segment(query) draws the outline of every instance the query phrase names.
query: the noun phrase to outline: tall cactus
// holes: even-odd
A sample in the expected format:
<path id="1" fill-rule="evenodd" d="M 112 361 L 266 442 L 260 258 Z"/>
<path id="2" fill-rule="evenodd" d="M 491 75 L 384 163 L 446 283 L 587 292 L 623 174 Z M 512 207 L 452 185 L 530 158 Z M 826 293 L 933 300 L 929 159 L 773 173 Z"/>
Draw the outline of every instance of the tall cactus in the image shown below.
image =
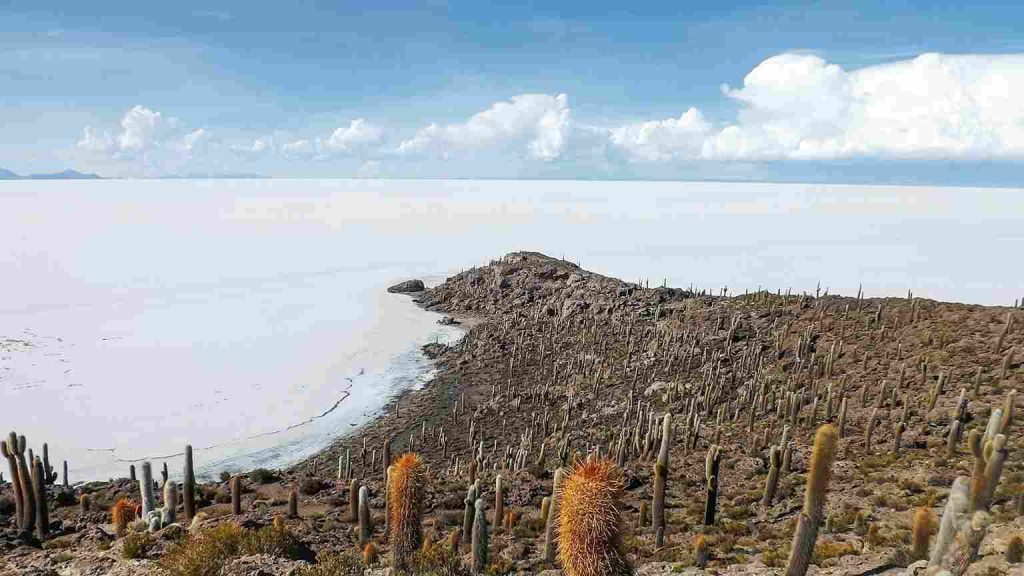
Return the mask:
<path id="1" fill-rule="evenodd" d="M 351 479 L 349 486 L 349 520 L 354 523 L 358 521 L 359 513 L 359 497 L 358 497 L 360 485 L 359 481 L 355 479 Z"/>
<path id="2" fill-rule="evenodd" d="M 177 485 L 173 482 L 168 480 L 164 483 L 163 494 L 164 506 L 162 512 L 162 524 L 166 526 L 176 522 L 176 510 L 178 499 Z"/>
<path id="3" fill-rule="evenodd" d="M 559 539 L 558 543 L 559 559 L 566 576 L 615 576 L 629 574 L 631 570 L 622 547 L 620 530 L 621 518 L 619 502 L 625 486 L 622 473 L 612 460 L 593 458 L 577 462 L 564 479 L 564 483 L 556 497 L 558 504 Z"/>
<path id="4" fill-rule="evenodd" d="M 503 479 L 500 473 L 495 476 L 495 501 L 494 524 L 497 525 L 501 522 L 504 517 L 504 492 Z"/>
<path id="5" fill-rule="evenodd" d="M 406 453 L 398 458 L 390 473 L 387 490 L 392 566 L 397 570 L 404 570 L 408 565 L 413 553 L 420 547 L 422 540 L 421 518 L 423 503 L 423 496 L 426 480 L 421 459 L 416 454 Z"/>
<path id="6" fill-rule="evenodd" d="M 781 452 L 778 446 L 771 446 L 769 454 L 769 469 L 762 501 L 762 506 L 766 508 L 770 507 L 773 503 L 778 484 L 781 464 Z"/>
<path id="7" fill-rule="evenodd" d="M 21 482 L 16 456 L 16 452 L 18 440 L 16 434 L 12 432 L 8 440 L 0 441 L 0 451 L 8 461 L 10 476 L 10 483 L 15 505 L 15 520 L 20 528 L 25 515 L 25 504 L 22 491 Z"/>
<path id="8" fill-rule="evenodd" d="M 184 510 L 186 518 L 191 521 L 196 512 L 195 499 L 195 481 L 193 461 L 193 451 L 191 445 L 186 445 L 184 455 L 183 486 L 182 488 L 183 492 Z"/>
<path id="9" fill-rule="evenodd" d="M 564 476 L 563 469 L 559 468 L 555 470 L 553 482 L 552 495 L 549 507 L 545 529 L 544 560 L 549 563 L 554 562 L 558 535 L 556 525 L 558 521 L 560 495 Z"/>
<path id="10" fill-rule="evenodd" d="M 799 517 L 785 574 L 789 576 L 804 576 L 808 569 L 820 526 L 824 516 L 824 508 L 827 490 L 831 477 L 833 464 L 838 442 L 838 436 L 833 426 L 827 424 L 820 427 L 816 434 L 805 491 L 804 507 Z"/>
<path id="11" fill-rule="evenodd" d="M 656 539 L 659 533 L 658 528 L 662 529 L 661 535 L 666 526 L 665 509 L 664 505 L 668 473 L 668 461 L 671 438 L 671 412 L 664 415 L 661 443 L 657 460 L 654 469 L 653 517 L 652 524 L 656 532 Z M 657 548 L 663 546 L 664 542 L 656 542 Z"/>
<path id="12" fill-rule="evenodd" d="M 703 521 L 705 526 L 714 526 L 717 510 L 719 483 L 719 474 L 721 459 L 720 447 L 713 445 L 709 449 L 706 458 L 705 477 L 706 475 L 706 495 Z"/>
<path id="13" fill-rule="evenodd" d="M 12 432 L 9 440 L 13 439 L 13 451 L 17 463 L 24 513 L 22 517 L 20 527 L 22 531 L 31 532 L 36 526 L 36 502 L 29 465 L 26 455 L 27 442 L 24 435 L 17 436 Z"/>
<path id="14" fill-rule="evenodd" d="M 242 489 L 241 484 L 241 476 L 235 475 L 230 480 L 230 486 L 232 509 L 232 514 L 236 516 L 242 514 L 241 503 L 241 493 Z"/>
<path id="15" fill-rule="evenodd" d="M 471 538 L 471 571 L 475 574 L 482 574 L 486 569 L 488 564 L 489 548 L 489 539 L 484 500 L 478 498 L 475 502 L 474 506 L 475 512 Z"/>
<path id="16" fill-rule="evenodd" d="M 474 481 L 467 490 L 467 495 L 464 501 L 464 507 L 462 531 L 464 536 L 468 537 L 471 533 L 475 512 L 475 503 L 479 495 L 479 487 Z"/>
<path id="17" fill-rule="evenodd" d="M 142 477 L 139 481 L 140 492 L 142 501 L 142 518 L 148 518 L 150 512 L 155 511 L 155 498 L 153 486 L 152 466 L 148 460 L 142 463 Z"/>
<path id="18" fill-rule="evenodd" d="M 365 546 L 369 541 L 372 534 L 371 514 L 369 504 L 369 494 L 366 485 L 359 488 L 359 543 L 361 547 Z"/>
<path id="19" fill-rule="evenodd" d="M 32 486 L 35 499 L 36 514 L 36 526 L 37 536 L 42 540 L 48 537 L 49 533 L 49 527 L 48 510 L 46 496 L 46 489 L 47 477 L 42 460 L 36 456 L 33 463 Z"/>

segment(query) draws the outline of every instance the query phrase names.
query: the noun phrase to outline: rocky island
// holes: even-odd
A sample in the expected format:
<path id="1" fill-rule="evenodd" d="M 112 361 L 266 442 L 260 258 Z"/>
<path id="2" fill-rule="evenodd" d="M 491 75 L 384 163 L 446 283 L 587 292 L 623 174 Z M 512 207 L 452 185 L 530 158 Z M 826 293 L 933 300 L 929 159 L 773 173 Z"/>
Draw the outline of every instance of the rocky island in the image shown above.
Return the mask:
<path id="1" fill-rule="evenodd" d="M 877 298 L 779 290 L 729 295 L 619 281 L 537 253 L 519 252 L 454 276 L 432 289 L 404 282 L 390 291 L 410 293 L 420 305 L 466 325 L 468 332 L 457 344 L 426 346 L 439 371 L 427 386 L 395 397 L 382 417 L 338 438 L 329 449 L 286 470 L 255 470 L 211 483 L 193 483 L 188 469 L 158 476 L 147 462 L 130 478 L 70 486 L 48 461 L 46 449 L 14 434 L 3 445 L 11 469 L 0 490 L 0 574 L 62 575 L 141 574 L 250 576 L 381 574 L 685 574 L 850 576 L 1024 573 L 1024 463 L 1015 449 L 1024 444 L 1015 416 L 1024 369 L 1017 353 L 1024 344 L 1021 309 L 938 302 L 913 296 Z"/>

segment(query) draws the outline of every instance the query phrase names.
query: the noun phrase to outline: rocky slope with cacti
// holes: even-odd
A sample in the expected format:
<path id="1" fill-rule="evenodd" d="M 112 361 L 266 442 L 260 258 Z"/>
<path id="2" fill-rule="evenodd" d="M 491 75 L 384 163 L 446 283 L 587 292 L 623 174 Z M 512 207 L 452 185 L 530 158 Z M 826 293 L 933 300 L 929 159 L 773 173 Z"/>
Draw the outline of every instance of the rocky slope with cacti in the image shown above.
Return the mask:
<path id="1" fill-rule="evenodd" d="M 1022 426 L 1015 424 L 1016 390 L 1024 380 L 1024 309 L 935 302 L 920 297 L 892 298 L 775 292 L 709 294 L 617 280 L 535 253 L 513 253 L 485 266 L 472 268 L 414 297 L 427 309 L 443 312 L 472 326 L 464 338 L 452 346 L 432 344 L 426 352 L 437 359 L 438 374 L 427 386 L 394 399 L 383 416 L 338 439 L 331 448 L 285 471 L 260 471 L 196 485 L 144 477 L 63 487 L 49 464 L 25 453 L 25 439 L 4 441 L 12 477 L 28 482 L 0 486 L 0 574 L 334 575 L 383 572 L 525 574 L 559 570 L 568 576 L 638 573 L 769 575 L 1024 574 L 1024 474 Z"/>

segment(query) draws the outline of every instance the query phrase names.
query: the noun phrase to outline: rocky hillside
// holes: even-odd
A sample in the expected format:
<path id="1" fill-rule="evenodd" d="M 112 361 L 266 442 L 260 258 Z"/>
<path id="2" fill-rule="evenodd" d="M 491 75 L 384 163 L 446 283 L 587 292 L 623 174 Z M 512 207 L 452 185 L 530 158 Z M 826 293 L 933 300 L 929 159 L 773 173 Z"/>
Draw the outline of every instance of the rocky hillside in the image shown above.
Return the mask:
<path id="1" fill-rule="evenodd" d="M 490 573 L 534 573 L 562 568 L 568 574 L 622 573 L 627 563 L 638 573 L 785 574 L 797 530 L 812 574 L 844 575 L 940 573 L 924 566 L 930 554 L 952 574 L 1022 574 L 1024 467 L 1018 455 L 1024 439 L 1013 418 L 1024 370 L 1014 352 L 1024 345 L 1022 310 L 944 303 L 918 298 L 872 298 L 816 294 L 711 295 L 618 281 L 536 253 L 512 253 L 486 266 L 465 271 L 416 296 L 420 304 L 472 327 L 456 346 L 430 345 L 440 373 L 428 386 L 395 399 L 385 416 L 340 439 L 331 449 L 287 471 L 253 473 L 237 480 L 239 514 L 231 510 L 232 481 L 199 487 L 201 517 L 190 530 L 171 527 L 114 538 L 108 509 L 120 498 L 138 502 L 138 489 L 128 481 L 49 490 L 51 534 L 44 543 L 10 528 L 0 536 L 0 546 L 14 573 L 50 574 L 135 573 L 211 574 L 362 573 L 365 560 L 376 570 L 406 541 L 385 531 L 384 464 L 411 450 L 422 457 L 421 499 L 424 548 L 401 567 L 411 573 L 463 573 L 473 568 Z M 566 542 L 547 534 L 543 508 L 564 506 L 565 514 L 551 515 L 552 525 L 578 513 L 570 492 L 603 511 L 593 531 L 563 524 Z M 489 527 L 486 558 L 474 560 L 471 539 L 477 513 L 466 505 L 471 480 L 478 480 L 477 491 Z M 209 560 L 213 571 L 175 571 L 184 557 L 221 540 L 237 539 L 229 554 Z M 589 459 L 592 467 L 564 476 L 565 497 L 551 499 L 554 471 Z M 368 535 L 349 506 L 359 487 L 367 487 Z M 940 533 L 939 520 L 951 500 L 957 519 Z M 578 558 L 605 558 L 595 571 L 579 571 Z M 380 561 L 355 556 L 370 541 Z M 290 493 L 298 499 L 298 519 L 287 515 Z M 90 509 L 81 511 L 76 499 L 90 492 Z"/>

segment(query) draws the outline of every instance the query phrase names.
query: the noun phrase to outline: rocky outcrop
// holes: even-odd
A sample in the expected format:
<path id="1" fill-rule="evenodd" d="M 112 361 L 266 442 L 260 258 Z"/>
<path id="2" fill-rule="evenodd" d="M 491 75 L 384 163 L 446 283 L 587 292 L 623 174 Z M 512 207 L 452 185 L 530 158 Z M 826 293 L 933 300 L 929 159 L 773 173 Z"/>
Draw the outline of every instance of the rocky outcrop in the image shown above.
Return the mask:
<path id="1" fill-rule="evenodd" d="M 425 288 L 424 284 L 421 280 L 415 279 L 404 281 L 387 288 L 387 292 L 392 293 L 414 293 L 423 292 Z"/>

